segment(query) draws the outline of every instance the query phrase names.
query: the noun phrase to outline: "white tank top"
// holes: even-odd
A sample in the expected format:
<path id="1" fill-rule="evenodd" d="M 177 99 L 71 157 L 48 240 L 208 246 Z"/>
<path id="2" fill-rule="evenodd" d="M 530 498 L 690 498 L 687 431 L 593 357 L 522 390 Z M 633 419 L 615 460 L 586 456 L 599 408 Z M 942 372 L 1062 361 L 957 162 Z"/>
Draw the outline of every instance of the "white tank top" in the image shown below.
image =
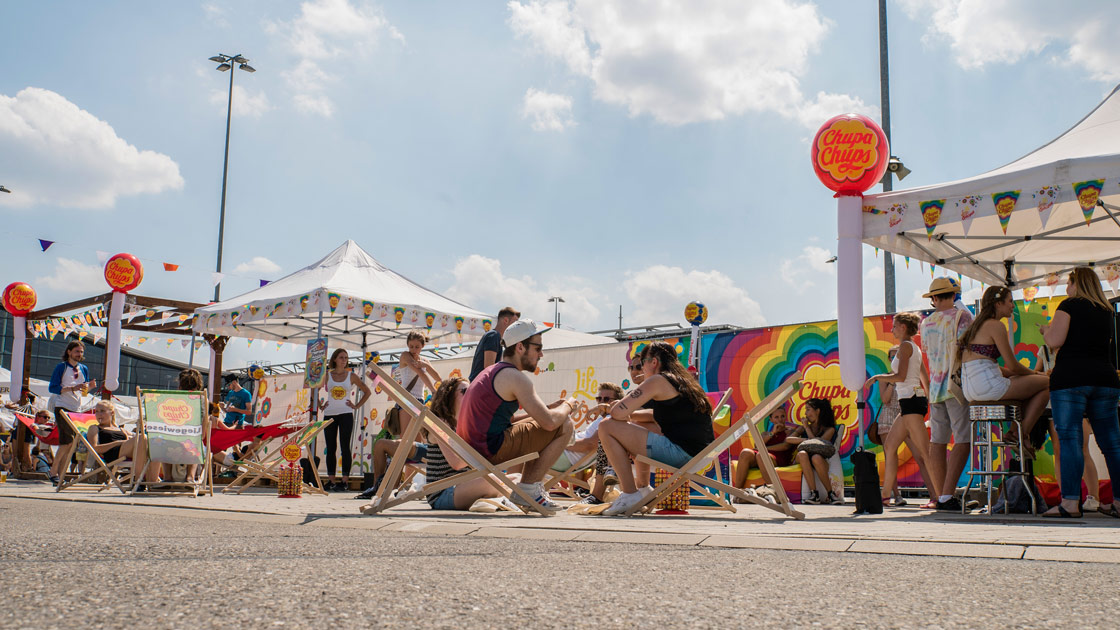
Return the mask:
<path id="1" fill-rule="evenodd" d="M 911 340 L 904 343 L 910 344 L 912 351 L 908 366 L 906 380 L 896 383 L 896 392 L 899 400 L 914 397 L 916 392 L 921 390 L 921 385 L 920 374 L 922 363 L 922 352 Z M 891 364 L 892 372 L 898 373 L 898 356 L 896 355 Z"/>
<path id="2" fill-rule="evenodd" d="M 350 398 L 353 387 L 350 379 L 351 375 L 348 370 L 343 379 L 339 381 L 334 380 L 333 376 L 329 370 L 327 376 L 327 381 L 325 387 L 327 394 L 327 401 L 322 410 L 325 417 L 350 413 L 354 411 L 346 403 Z"/>
<path id="3" fill-rule="evenodd" d="M 422 401 L 422 397 L 424 385 L 423 380 L 419 378 L 416 371 L 409 367 L 402 365 L 398 368 L 399 383 L 406 388 L 416 379 L 409 392 L 416 398 Z"/>

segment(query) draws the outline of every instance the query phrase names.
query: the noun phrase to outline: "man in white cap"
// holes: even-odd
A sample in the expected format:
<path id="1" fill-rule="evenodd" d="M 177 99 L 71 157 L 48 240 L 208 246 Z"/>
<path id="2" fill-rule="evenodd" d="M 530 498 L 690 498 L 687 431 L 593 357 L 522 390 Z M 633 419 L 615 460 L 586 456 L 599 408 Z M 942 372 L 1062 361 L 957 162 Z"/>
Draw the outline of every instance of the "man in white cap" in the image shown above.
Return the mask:
<path id="1" fill-rule="evenodd" d="M 952 363 L 950 352 L 951 345 L 971 324 L 973 317 L 969 309 L 956 305 L 956 297 L 959 287 L 948 277 L 937 277 L 931 283 L 929 291 L 923 297 L 930 298 L 935 311 L 925 318 L 921 324 L 921 343 L 929 364 L 929 407 L 931 438 L 929 450 L 929 473 L 934 483 L 941 483 L 941 488 L 930 488 L 931 502 L 926 506 L 949 511 L 961 511 L 961 504 L 954 496 L 958 481 L 968 460 L 971 442 L 971 433 L 967 407 L 957 400 L 949 389 L 949 373 Z M 950 436 L 954 439 L 955 446 L 946 458 Z"/>
<path id="2" fill-rule="evenodd" d="M 519 486 L 540 505 L 550 509 L 558 508 L 543 491 L 542 478 L 566 448 L 573 432 L 573 425 L 569 417 L 577 405 L 573 397 L 547 406 L 536 393 L 532 382 L 525 373 L 535 370 L 543 354 L 542 334 L 551 329 L 526 318 L 510 324 L 503 334 L 505 349 L 501 360 L 483 370 L 470 384 L 461 404 L 456 431 L 470 444 L 492 463 L 500 463 L 528 453 L 539 453 L 538 458 L 525 464 Z M 520 407 L 524 409 L 526 416 L 515 420 L 514 415 Z M 517 504 L 523 501 L 515 493 L 511 499 Z"/>

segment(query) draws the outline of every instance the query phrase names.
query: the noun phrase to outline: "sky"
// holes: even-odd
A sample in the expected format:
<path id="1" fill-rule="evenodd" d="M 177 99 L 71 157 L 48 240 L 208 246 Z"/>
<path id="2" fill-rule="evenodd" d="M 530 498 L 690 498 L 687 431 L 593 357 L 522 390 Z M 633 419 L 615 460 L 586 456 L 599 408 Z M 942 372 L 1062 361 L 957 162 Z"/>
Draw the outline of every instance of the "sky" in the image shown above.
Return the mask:
<path id="1" fill-rule="evenodd" d="M 822 121 L 849 110 L 880 118 L 878 3 L 781 0 L 543 0 L 485 1 L 247 0 L 235 3 L 70 2 L 9 4 L 0 27 L 0 54 L 9 61 L 0 77 L 0 183 L 13 191 L 0 197 L 0 282 L 29 281 L 43 307 L 106 291 L 97 252 L 135 254 L 147 271 L 138 293 L 205 303 L 213 294 L 229 74 L 217 72 L 209 56 L 242 54 L 258 72 L 235 72 L 221 296 L 230 298 L 307 266 L 350 238 L 402 275 L 487 313 L 511 304 L 533 319 L 552 321 L 551 295 L 563 297 L 560 318 L 564 326 L 587 331 L 617 327 L 620 305 L 625 326 L 682 322 L 684 305 L 695 299 L 709 306 L 709 324 L 773 325 L 835 318 L 835 200 L 813 175 L 808 144 Z M 895 190 L 967 177 L 1008 163 L 1064 132 L 1103 99 L 1120 78 L 1120 53 L 1108 36 L 1120 26 L 1120 4 L 1099 0 L 1069 4 L 1034 0 L 903 0 L 888 2 L 892 150 L 912 172 Z M 923 308 L 929 271 L 898 261 L 898 309 Z M 883 313 L 882 255 L 864 247 L 864 314 Z M 234 360 L 294 360 L 302 349 L 232 349 Z M 37 239 L 56 241 L 44 253 Z"/>

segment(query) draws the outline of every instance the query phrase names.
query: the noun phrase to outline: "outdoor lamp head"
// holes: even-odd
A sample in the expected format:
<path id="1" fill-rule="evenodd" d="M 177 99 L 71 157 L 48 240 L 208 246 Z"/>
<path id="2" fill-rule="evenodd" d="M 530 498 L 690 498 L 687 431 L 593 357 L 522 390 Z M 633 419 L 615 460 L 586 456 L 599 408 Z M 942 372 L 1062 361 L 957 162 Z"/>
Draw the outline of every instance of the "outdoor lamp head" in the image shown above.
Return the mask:
<path id="1" fill-rule="evenodd" d="M 238 55 L 234 57 L 233 56 L 232 61 L 237 63 L 242 64 L 248 63 L 249 60 L 240 55 Z"/>
<path id="2" fill-rule="evenodd" d="M 227 63 L 223 63 L 215 68 L 219 71 L 225 72 L 231 69 L 231 65 Z"/>
<path id="3" fill-rule="evenodd" d="M 243 69 L 242 70 L 247 72 L 252 73 L 256 71 L 254 67 L 249 66 L 247 63 L 243 63 L 239 65 L 239 69 Z"/>
<path id="4" fill-rule="evenodd" d="M 222 56 L 217 55 L 209 58 L 209 60 L 217 63 L 221 63 L 226 61 L 226 59 Z"/>

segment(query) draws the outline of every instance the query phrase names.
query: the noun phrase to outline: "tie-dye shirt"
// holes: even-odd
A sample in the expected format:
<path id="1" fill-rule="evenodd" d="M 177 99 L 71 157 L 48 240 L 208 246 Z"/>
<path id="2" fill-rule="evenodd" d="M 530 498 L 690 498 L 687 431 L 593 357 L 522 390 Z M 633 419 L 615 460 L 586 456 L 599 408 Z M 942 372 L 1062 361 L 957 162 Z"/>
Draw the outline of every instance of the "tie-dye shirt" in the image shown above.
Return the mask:
<path id="1" fill-rule="evenodd" d="M 952 397 L 949 388 L 948 374 L 951 366 L 950 347 L 953 340 L 966 330 L 973 320 L 972 313 L 966 308 L 958 307 L 944 311 L 935 311 L 923 320 L 920 327 L 922 348 L 928 360 L 929 374 L 929 403 L 943 402 Z M 961 313 L 957 329 L 953 331 L 953 323 L 958 313 Z"/>

